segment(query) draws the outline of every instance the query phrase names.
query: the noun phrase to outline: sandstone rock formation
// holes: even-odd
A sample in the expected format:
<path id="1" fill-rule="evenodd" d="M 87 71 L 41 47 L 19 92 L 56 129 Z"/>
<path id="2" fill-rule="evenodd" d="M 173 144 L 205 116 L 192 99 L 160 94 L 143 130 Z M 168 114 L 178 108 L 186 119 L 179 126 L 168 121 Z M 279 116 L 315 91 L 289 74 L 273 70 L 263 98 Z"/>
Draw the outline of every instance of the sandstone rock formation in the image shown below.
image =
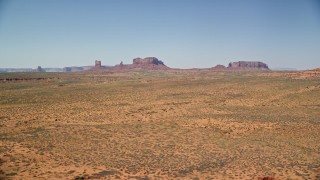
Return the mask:
<path id="1" fill-rule="evenodd" d="M 100 60 L 95 60 L 95 65 L 93 66 L 71 67 L 66 67 L 62 70 L 65 72 L 89 71 L 102 71 L 106 70 L 117 71 L 140 70 L 166 70 L 187 71 L 198 71 L 205 70 L 203 71 L 212 70 L 219 70 L 217 71 L 224 70 L 269 70 L 267 64 L 261 62 L 255 61 L 246 61 L 230 62 L 228 66 L 228 67 L 219 64 L 214 67 L 210 68 L 206 68 L 180 69 L 173 69 L 168 67 L 160 60 L 155 57 L 148 57 L 144 58 L 137 58 L 133 59 L 132 64 L 123 64 L 122 60 L 119 65 L 112 66 L 103 66 Z"/>
<path id="2" fill-rule="evenodd" d="M 87 70 L 92 71 L 97 71 L 106 70 L 109 68 L 105 66 L 102 66 L 102 64 L 100 60 L 95 60 L 95 66 L 90 68 L 90 69 Z"/>
<path id="3" fill-rule="evenodd" d="M 121 70 L 165 70 L 170 69 L 170 68 L 166 66 L 163 62 L 154 57 L 148 57 L 146 58 L 137 58 L 133 59 L 133 63 L 131 64 L 126 64 L 120 63 L 120 64 L 113 67 L 112 70 L 116 70 L 114 71 Z"/>
<path id="4" fill-rule="evenodd" d="M 164 63 L 156 58 L 154 57 L 148 57 L 143 59 L 141 58 L 137 58 L 133 59 L 133 64 L 138 65 L 164 65 Z"/>
<path id="5" fill-rule="evenodd" d="M 97 68 L 101 67 L 101 61 L 97 60 L 95 60 L 95 67 L 99 67 Z"/>
<path id="6" fill-rule="evenodd" d="M 40 66 L 38 66 L 36 70 L 36 72 L 45 72 L 45 70 Z"/>
<path id="7" fill-rule="evenodd" d="M 240 61 L 236 62 L 230 62 L 228 66 L 229 69 L 246 69 L 251 70 L 249 69 L 256 70 L 269 70 L 268 66 L 267 65 L 267 64 L 261 62 L 255 61 Z"/>
<path id="8" fill-rule="evenodd" d="M 217 64 L 219 65 L 217 65 L 211 68 L 213 69 L 222 70 L 227 68 L 223 65 Z"/>

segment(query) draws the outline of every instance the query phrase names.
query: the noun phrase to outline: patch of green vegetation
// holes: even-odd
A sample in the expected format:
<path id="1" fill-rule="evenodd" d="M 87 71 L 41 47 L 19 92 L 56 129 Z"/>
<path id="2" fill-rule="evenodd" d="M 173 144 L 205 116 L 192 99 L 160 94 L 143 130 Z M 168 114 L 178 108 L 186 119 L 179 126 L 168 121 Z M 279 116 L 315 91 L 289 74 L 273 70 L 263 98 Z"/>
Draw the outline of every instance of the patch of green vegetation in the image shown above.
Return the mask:
<path id="1" fill-rule="evenodd" d="M 66 173 L 68 174 L 72 174 L 76 171 L 75 170 L 71 170 Z"/>
<path id="2" fill-rule="evenodd" d="M 78 180 L 85 180 L 85 178 L 87 177 L 83 176 L 79 175 L 81 176 L 77 176 L 73 179 Z"/>
<path id="3" fill-rule="evenodd" d="M 112 175 L 119 174 L 119 172 L 115 171 L 110 170 L 112 171 L 110 171 L 104 170 L 98 173 L 93 174 L 93 176 L 102 177 Z"/>
<path id="4" fill-rule="evenodd" d="M 10 173 L 6 174 L 6 176 L 14 176 L 18 174 L 15 172 Z"/>

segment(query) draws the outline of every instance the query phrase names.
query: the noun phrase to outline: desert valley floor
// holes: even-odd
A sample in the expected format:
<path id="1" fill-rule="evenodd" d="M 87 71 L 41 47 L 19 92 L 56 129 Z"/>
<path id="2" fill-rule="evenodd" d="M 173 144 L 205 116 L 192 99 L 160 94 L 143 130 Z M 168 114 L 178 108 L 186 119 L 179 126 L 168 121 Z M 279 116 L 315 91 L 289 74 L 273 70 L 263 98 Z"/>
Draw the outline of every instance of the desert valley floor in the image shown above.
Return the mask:
<path id="1" fill-rule="evenodd" d="M 268 176 L 278 179 L 320 179 L 320 80 L 319 71 L 314 72 L 315 76 L 298 72 L 268 72 L 228 71 L 142 71 L 118 72 L 45 73 L 0 73 L 0 179 L 167 179 L 257 179 Z"/>

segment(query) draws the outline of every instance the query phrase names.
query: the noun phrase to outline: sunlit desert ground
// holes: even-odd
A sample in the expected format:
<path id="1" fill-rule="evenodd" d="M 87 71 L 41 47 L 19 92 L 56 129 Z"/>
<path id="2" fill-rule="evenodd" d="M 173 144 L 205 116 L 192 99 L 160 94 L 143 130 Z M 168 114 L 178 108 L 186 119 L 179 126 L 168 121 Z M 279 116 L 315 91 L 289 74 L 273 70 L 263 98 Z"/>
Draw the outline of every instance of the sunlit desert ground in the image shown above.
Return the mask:
<path id="1" fill-rule="evenodd" d="M 279 72 L 264 72 L 200 71 L 101 72 L 69 73 L 28 73 L 0 74 L 0 152 L 0 179 L 152 179 L 257 179 L 268 176 L 278 179 L 320 179 L 320 78 L 316 76 L 294 76 Z"/>

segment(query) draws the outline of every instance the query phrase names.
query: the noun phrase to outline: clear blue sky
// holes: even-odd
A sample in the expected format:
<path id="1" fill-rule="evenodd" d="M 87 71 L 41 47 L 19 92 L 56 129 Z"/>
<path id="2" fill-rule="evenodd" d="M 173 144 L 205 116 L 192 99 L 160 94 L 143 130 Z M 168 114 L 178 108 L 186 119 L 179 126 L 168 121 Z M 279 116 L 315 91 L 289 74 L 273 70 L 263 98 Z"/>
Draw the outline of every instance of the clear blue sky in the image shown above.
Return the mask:
<path id="1" fill-rule="evenodd" d="M 55 67 L 91 65 L 95 59 L 102 60 L 102 65 L 115 65 L 122 61 L 126 64 L 131 63 L 133 58 L 140 57 L 154 56 L 164 61 L 168 66 L 177 68 L 204 67 L 210 67 L 220 64 L 227 65 L 230 61 L 249 60 L 266 62 L 270 67 L 287 67 L 305 69 L 320 67 L 320 2 L 316 0 L 91 0 L 0 0 L 0 67 L 30 67 L 34 68 L 40 65 L 44 67 Z"/>

